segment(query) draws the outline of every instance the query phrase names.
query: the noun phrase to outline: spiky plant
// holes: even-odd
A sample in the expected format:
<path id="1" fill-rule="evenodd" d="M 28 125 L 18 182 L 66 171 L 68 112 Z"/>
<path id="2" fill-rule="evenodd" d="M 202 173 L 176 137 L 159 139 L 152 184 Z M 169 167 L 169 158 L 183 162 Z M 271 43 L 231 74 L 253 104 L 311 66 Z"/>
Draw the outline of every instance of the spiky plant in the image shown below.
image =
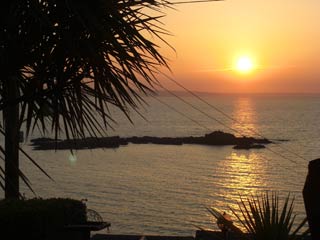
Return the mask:
<path id="1" fill-rule="evenodd" d="M 285 199 L 282 205 L 280 202 L 278 193 L 267 194 L 269 193 L 264 193 L 264 194 L 244 198 L 240 196 L 240 200 L 238 204 L 238 212 L 234 209 L 230 208 L 233 213 L 246 231 L 244 232 L 234 225 L 229 221 L 225 220 L 224 223 L 230 230 L 234 232 L 243 239 L 266 240 L 293 240 L 298 238 L 297 234 L 305 225 L 308 219 L 304 219 L 301 224 L 294 228 L 296 215 L 293 214 L 294 202 L 294 198 L 288 195 Z M 210 209 L 210 213 L 218 219 L 223 219 L 221 214 L 216 209 Z M 308 234 L 308 229 L 302 233 L 303 236 Z"/>

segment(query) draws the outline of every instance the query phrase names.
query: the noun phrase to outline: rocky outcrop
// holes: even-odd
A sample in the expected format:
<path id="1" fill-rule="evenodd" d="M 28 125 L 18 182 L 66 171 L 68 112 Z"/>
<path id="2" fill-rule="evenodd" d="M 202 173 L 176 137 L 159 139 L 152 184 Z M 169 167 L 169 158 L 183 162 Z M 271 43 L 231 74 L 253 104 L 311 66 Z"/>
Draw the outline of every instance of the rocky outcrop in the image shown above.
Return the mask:
<path id="1" fill-rule="evenodd" d="M 241 149 L 245 150 L 254 149 L 261 149 L 265 148 L 265 146 L 261 144 L 239 144 L 237 145 L 236 145 L 232 148 L 235 149 Z"/>
<path id="2" fill-rule="evenodd" d="M 31 140 L 31 144 L 35 150 L 64 149 L 83 149 L 106 148 L 116 148 L 122 145 L 126 145 L 130 143 L 135 144 L 162 144 L 171 145 L 194 144 L 218 146 L 233 145 L 235 149 L 264 148 L 264 144 L 268 144 L 272 142 L 267 139 L 258 139 L 251 137 L 237 137 L 229 133 L 225 133 L 221 131 L 214 131 L 214 132 L 204 135 L 206 136 L 195 137 L 191 136 L 187 137 L 153 137 L 149 136 L 139 137 L 133 136 L 135 137 L 122 138 L 118 136 L 97 138 L 92 137 L 88 138 L 72 140 L 56 140 L 49 138 L 39 138 Z"/>

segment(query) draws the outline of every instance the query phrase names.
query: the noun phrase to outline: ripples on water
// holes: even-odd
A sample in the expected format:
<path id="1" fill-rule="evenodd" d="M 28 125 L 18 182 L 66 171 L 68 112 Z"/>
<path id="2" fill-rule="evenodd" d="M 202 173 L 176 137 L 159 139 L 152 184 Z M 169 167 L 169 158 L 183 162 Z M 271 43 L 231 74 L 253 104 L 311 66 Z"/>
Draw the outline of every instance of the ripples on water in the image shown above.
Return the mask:
<path id="1" fill-rule="evenodd" d="M 22 167 L 33 183 L 34 188 L 41 197 L 61 196 L 87 200 L 88 207 L 97 210 L 108 221 L 112 223 L 111 232 L 116 233 L 189 235 L 194 233 L 196 226 L 216 228 L 205 207 L 214 207 L 222 211 L 227 210 L 229 206 L 235 208 L 240 195 L 245 196 L 259 193 L 269 190 L 278 191 L 285 197 L 289 192 L 296 196 L 295 212 L 300 220 L 304 215 L 304 208 L 301 194 L 307 171 L 307 161 L 319 157 L 319 127 L 320 113 L 319 108 L 320 98 L 315 96 L 232 96 L 216 95 L 205 98 L 211 103 L 219 107 L 242 124 L 231 122 L 207 106 L 198 102 L 192 98 L 185 98 L 229 127 L 224 127 L 184 105 L 175 98 L 163 97 L 162 100 L 184 112 L 212 130 L 222 130 L 230 133 L 230 128 L 247 135 L 253 135 L 251 130 L 260 132 L 271 139 L 287 139 L 291 141 L 280 143 L 281 148 L 276 144 L 269 145 L 270 150 L 265 149 L 245 150 L 233 150 L 231 146 L 220 147 L 193 145 L 174 146 L 158 145 L 130 145 L 115 149 L 79 150 L 73 157 L 69 151 L 32 151 L 27 144 L 23 146 L 54 178 L 56 183 L 51 182 L 42 175 L 26 160 L 22 158 Z M 207 131 L 152 99 L 147 99 L 149 107 L 140 111 L 149 119 L 148 123 L 133 114 L 134 126 L 116 112 L 113 113 L 119 124 L 115 132 L 110 131 L 110 135 L 131 136 L 135 135 L 170 136 L 204 135 Z M 282 148 L 291 149 L 308 160 L 299 159 Z M 282 158 L 271 151 L 277 152 L 296 163 Z M 28 196 L 32 196 L 23 185 L 22 189 Z"/>

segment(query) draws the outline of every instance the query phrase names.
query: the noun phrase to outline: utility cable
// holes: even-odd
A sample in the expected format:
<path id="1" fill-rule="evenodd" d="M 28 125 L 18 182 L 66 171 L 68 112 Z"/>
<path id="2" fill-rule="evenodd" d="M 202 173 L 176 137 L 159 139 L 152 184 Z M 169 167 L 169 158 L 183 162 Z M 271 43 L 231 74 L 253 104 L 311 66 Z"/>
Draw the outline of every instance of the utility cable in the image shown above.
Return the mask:
<path id="1" fill-rule="evenodd" d="M 184 99 L 180 97 L 167 88 L 162 85 L 163 84 L 157 83 L 158 86 L 166 91 L 173 96 L 177 98 L 181 101 L 188 105 L 197 111 L 201 113 L 209 118 L 213 120 L 236 133 L 240 134 L 240 136 L 245 137 L 247 137 L 244 135 L 238 130 L 231 127 L 230 127 L 221 121 L 203 111 L 197 107 L 190 103 Z M 266 146 L 265 145 L 265 149 L 281 157 L 282 158 L 287 160 L 295 164 L 297 164 L 297 162 L 273 150 Z"/>
<path id="2" fill-rule="evenodd" d="M 166 106 L 170 109 L 186 118 L 195 123 L 199 126 L 206 129 L 206 130 L 211 131 L 213 131 L 207 127 L 199 122 L 195 120 L 183 113 L 178 110 L 170 105 L 161 100 L 157 97 L 155 96 L 151 96 L 155 99 L 162 104 Z"/>
<path id="3" fill-rule="evenodd" d="M 238 124 L 242 125 L 244 124 L 240 121 L 232 117 L 220 109 L 210 103 L 184 86 L 177 81 L 171 77 L 164 73 L 163 74 L 164 76 L 171 81 L 177 85 L 199 100 L 215 110 L 230 120 L 231 120 Z M 278 147 L 300 158 L 300 159 L 307 160 L 307 159 L 298 154 L 291 150 L 282 146 L 278 145 Z M 248 130 L 253 133 L 260 137 L 265 138 L 267 138 L 266 137 L 257 131 L 249 127 L 247 127 Z"/>

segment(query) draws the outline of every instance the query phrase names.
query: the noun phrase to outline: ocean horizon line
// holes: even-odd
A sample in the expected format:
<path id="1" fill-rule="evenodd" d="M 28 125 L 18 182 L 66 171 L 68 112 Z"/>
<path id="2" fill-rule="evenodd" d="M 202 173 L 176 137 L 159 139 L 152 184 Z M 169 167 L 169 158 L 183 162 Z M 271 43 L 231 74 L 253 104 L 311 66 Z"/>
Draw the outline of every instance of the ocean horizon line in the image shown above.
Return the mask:
<path id="1" fill-rule="evenodd" d="M 201 96 L 223 95 L 227 95 L 242 96 L 240 95 L 249 96 L 320 96 L 320 92 L 252 92 L 213 92 L 197 91 L 189 90 L 191 91 L 195 94 Z M 191 96 L 191 94 L 186 91 L 174 90 L 169 90 L 173 93 L 179 96 Z M 166 91 L 162 90 L 156 90 L 155 93 L 159 96 L 172 96 L 172 94 Z"/>

